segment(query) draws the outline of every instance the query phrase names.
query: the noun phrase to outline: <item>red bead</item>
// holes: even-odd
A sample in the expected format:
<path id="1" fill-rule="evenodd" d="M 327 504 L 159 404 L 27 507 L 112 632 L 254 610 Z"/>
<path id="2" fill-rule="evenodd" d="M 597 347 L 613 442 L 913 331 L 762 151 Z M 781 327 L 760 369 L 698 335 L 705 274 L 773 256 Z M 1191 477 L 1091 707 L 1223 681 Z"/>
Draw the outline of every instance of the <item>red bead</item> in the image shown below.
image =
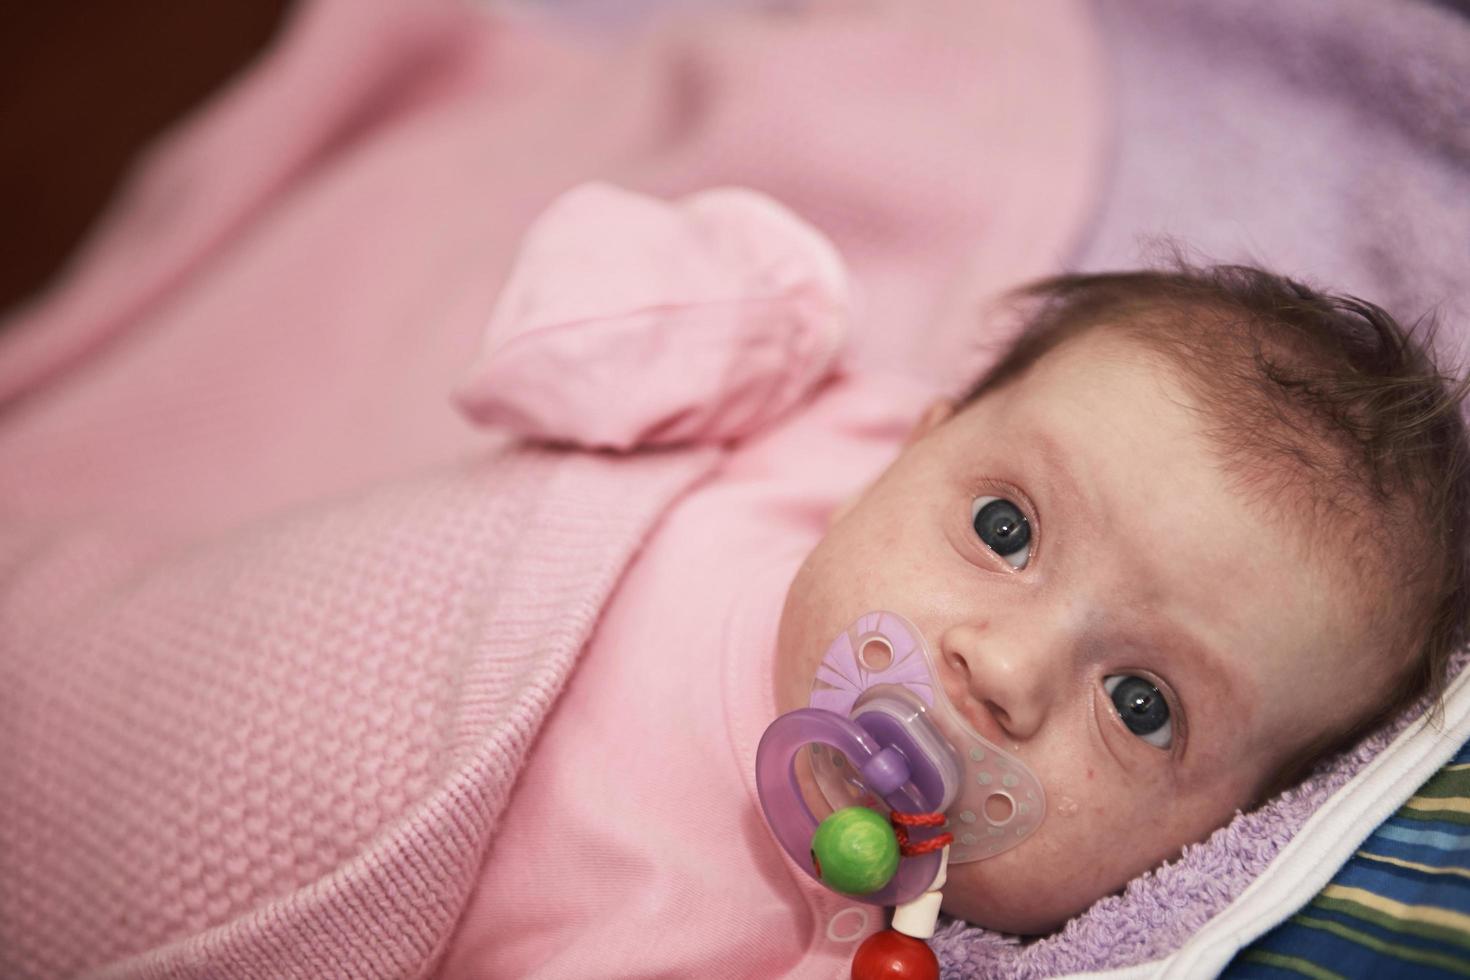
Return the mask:
<path id="1" fill-rule="evenodd" d="M 851 980 L 938 980 L 940 975 L 937 958 L 926 942 L 889 929 L 870 936 L 858 949 L 852 964 Z"/>

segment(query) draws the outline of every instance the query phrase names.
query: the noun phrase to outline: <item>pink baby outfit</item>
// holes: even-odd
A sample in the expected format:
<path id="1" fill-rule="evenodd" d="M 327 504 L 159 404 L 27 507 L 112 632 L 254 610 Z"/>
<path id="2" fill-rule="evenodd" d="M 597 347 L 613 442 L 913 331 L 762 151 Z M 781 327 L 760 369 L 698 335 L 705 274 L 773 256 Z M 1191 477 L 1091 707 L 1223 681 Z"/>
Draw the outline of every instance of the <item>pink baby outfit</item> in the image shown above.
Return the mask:
<path id="1" fill-rule="evenodd" d="M 661 362 L 700 368 L 659 374 L 666 399 L 558 446 L 512 446 L 515 433 L 550 436 L 558 405 L 537 385 L 508 400 L 494 385 L 502 359 L 474 357 L 525 226 L 567 188 L 598 175 L 673 199 L 705 187 L 745 183 L 773 194 L 836 240 L 863 289 L 850 320 L 859 360 L 907 369 L 969 369 L 974 299 L 1051 267 L 1081 228 L 1094 187 L 1103 127 L 1094 34 L 1073 3 L 1026 8 L 955 1 L 817 6 L 807 15 L 745 13 L 709 29 L 673 28 L 619 52 L 572 46 L 448 2 L 322 0 L 302 5 L 261 64 L 148 154 L 91 241 L 49 291 L 8 316 L 0 337 L 0 976 L 395 977 L 426 975 L 447 949 L 527 752 L 634 553 L 670 505 L 714 471 L 728 443 L 793 421 L 800 397 L 829 367 L 828 262 L 808 252 L 807 274 L 790 279 L 790 244 L 744 256 L 733 238 L 698 236 L 710 259 L 774 305 L 733 309 L 708 291 L 672 298 L 723 340 Z M 929 300 L 957 275 L 958 319 L 933 318 Z M 600 405 L 620 410 L 645 392 L 627 374 Z M 554 342 L 521 363 L 528 371 L 565 353 Z M 651 447 L 623 455 L 586 449 L 619 443 Z"/>
<path id="2" fill-rule="evenodd" d="M 624 578 L 573 678 L 553 710 L 521 777 L 439 976 L 456 980 L 489 977 L 847 977 L 857 942 L 880 925 L 882 910 L 846 900 L 811 883 L 772 841 L 760 815 L 753 782 L 755 745 L 776 711 L 773 680 L 776 627 L 785 592 L 797 567 L 824 531 L 828 515 L 890 461 L 930 392 L 909 380 L 870 376 L 837 381 L 795 419 L 736 448 L 710 479 L 687 495 L 664 517 Z"/>

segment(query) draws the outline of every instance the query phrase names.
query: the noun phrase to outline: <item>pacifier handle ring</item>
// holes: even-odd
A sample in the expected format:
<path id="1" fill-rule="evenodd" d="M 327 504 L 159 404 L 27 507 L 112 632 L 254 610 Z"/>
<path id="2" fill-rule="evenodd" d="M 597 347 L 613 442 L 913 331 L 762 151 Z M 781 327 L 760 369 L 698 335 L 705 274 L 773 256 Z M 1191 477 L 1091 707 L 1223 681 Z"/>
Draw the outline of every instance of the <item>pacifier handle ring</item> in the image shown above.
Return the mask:
<path id="1" fill-rule="evenodd" d="M 814 880 L 820 880 L 812 860 L 810 846 L 819 823 L 804 800 L 796 777 L 795 764 L 798 753 L 809 744 L 822 743 L 842 753 L 859 769 L 884 748 L 867 731 L 850 719 L 825 709 L 803 708 L 781 715 L 765 730 L 756 753 L 756 773 L 758 796 L 768 824 L 786 853 Z M 853 900 L 881 906 L 899 905 L 922 894 L 936 878 L 941 860 L 938 851 L 901 859 L 897 872 L 886 886 L 868 895 L 850 896 Z M 931 808 L 903 787 L 886 796 L 885 802 L 900 812 L 924 812 Z"/>

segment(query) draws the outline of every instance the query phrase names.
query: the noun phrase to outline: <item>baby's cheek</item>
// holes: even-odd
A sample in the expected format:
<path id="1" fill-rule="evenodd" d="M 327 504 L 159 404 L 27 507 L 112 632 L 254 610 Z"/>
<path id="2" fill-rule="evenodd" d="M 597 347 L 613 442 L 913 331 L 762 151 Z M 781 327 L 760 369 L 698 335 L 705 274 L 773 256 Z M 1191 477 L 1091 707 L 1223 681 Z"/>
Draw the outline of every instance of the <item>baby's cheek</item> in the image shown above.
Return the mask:
<path id="1" fill-rule="evenodd" d="M 1081 801 L 1068 797 L 1075 809 L 1056 810 L 1061 804 L 1054 798 L 1051 812 L 1034 837 L 1017 847 L 994 858 L 952 866 L 942 908 L 948 913 L 983 927 L 1025 935 L 1050 933 L 1103 897 L 1118 892 L 1128 881 L 1157 864 L 1152 852 L 1160 843 L 1151 835 L 1145 840 L 1135 829 L 1146 824 L 1138 815 L 1111 808 L 1095 797 Z"/>
<path id="2" fill-rule="evenodd" d="M 980 927 L 1021 935 L 1038 935 L 1055 931 L 1068 919 L 1085 909 L 1095 899 L 1078 894 L 1076 876 L 1055 861 L 1055 855 L 1036 850 L 1022 858 L 1029 845 L 1024 846 L 994 858 L 951 867 L 944 892 L 943 911 Z"/>

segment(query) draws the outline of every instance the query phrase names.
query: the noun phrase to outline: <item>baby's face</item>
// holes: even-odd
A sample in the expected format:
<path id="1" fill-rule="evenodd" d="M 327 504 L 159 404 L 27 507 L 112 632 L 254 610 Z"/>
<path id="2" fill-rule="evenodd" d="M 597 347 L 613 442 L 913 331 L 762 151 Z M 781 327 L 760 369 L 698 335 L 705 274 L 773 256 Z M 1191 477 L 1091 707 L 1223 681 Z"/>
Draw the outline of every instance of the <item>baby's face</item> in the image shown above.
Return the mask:
<path id="1" fill-rule="evenodd" d="M 1231 819 L 1300 747 L 1365 715 L 1388 685 L 1394 668 L 1371 654 L 1347 583 L 1274 508 L 1233 492 L 1201 428 L 1206 424 L 1163 364 L 1124 340 L 1093 332 L 1046 356 L 1022 378 L 951 417 L 935 409 L 898 460 L 837 520 L 797 574 L 782 617 L 777 665 L 778 697 L 782 711 L 805 705 L 817 664 L 830 641 L 864 612 L 888 608 L 912 620 L 940 661 L 949 700 L 980 734 L 1024 760 L 1045 786 L 1051 812 L 1031 839 L 994 858 L 951 867 L 944 909 L 980 925 L 1018 933 L 1046 932 Z"/>

